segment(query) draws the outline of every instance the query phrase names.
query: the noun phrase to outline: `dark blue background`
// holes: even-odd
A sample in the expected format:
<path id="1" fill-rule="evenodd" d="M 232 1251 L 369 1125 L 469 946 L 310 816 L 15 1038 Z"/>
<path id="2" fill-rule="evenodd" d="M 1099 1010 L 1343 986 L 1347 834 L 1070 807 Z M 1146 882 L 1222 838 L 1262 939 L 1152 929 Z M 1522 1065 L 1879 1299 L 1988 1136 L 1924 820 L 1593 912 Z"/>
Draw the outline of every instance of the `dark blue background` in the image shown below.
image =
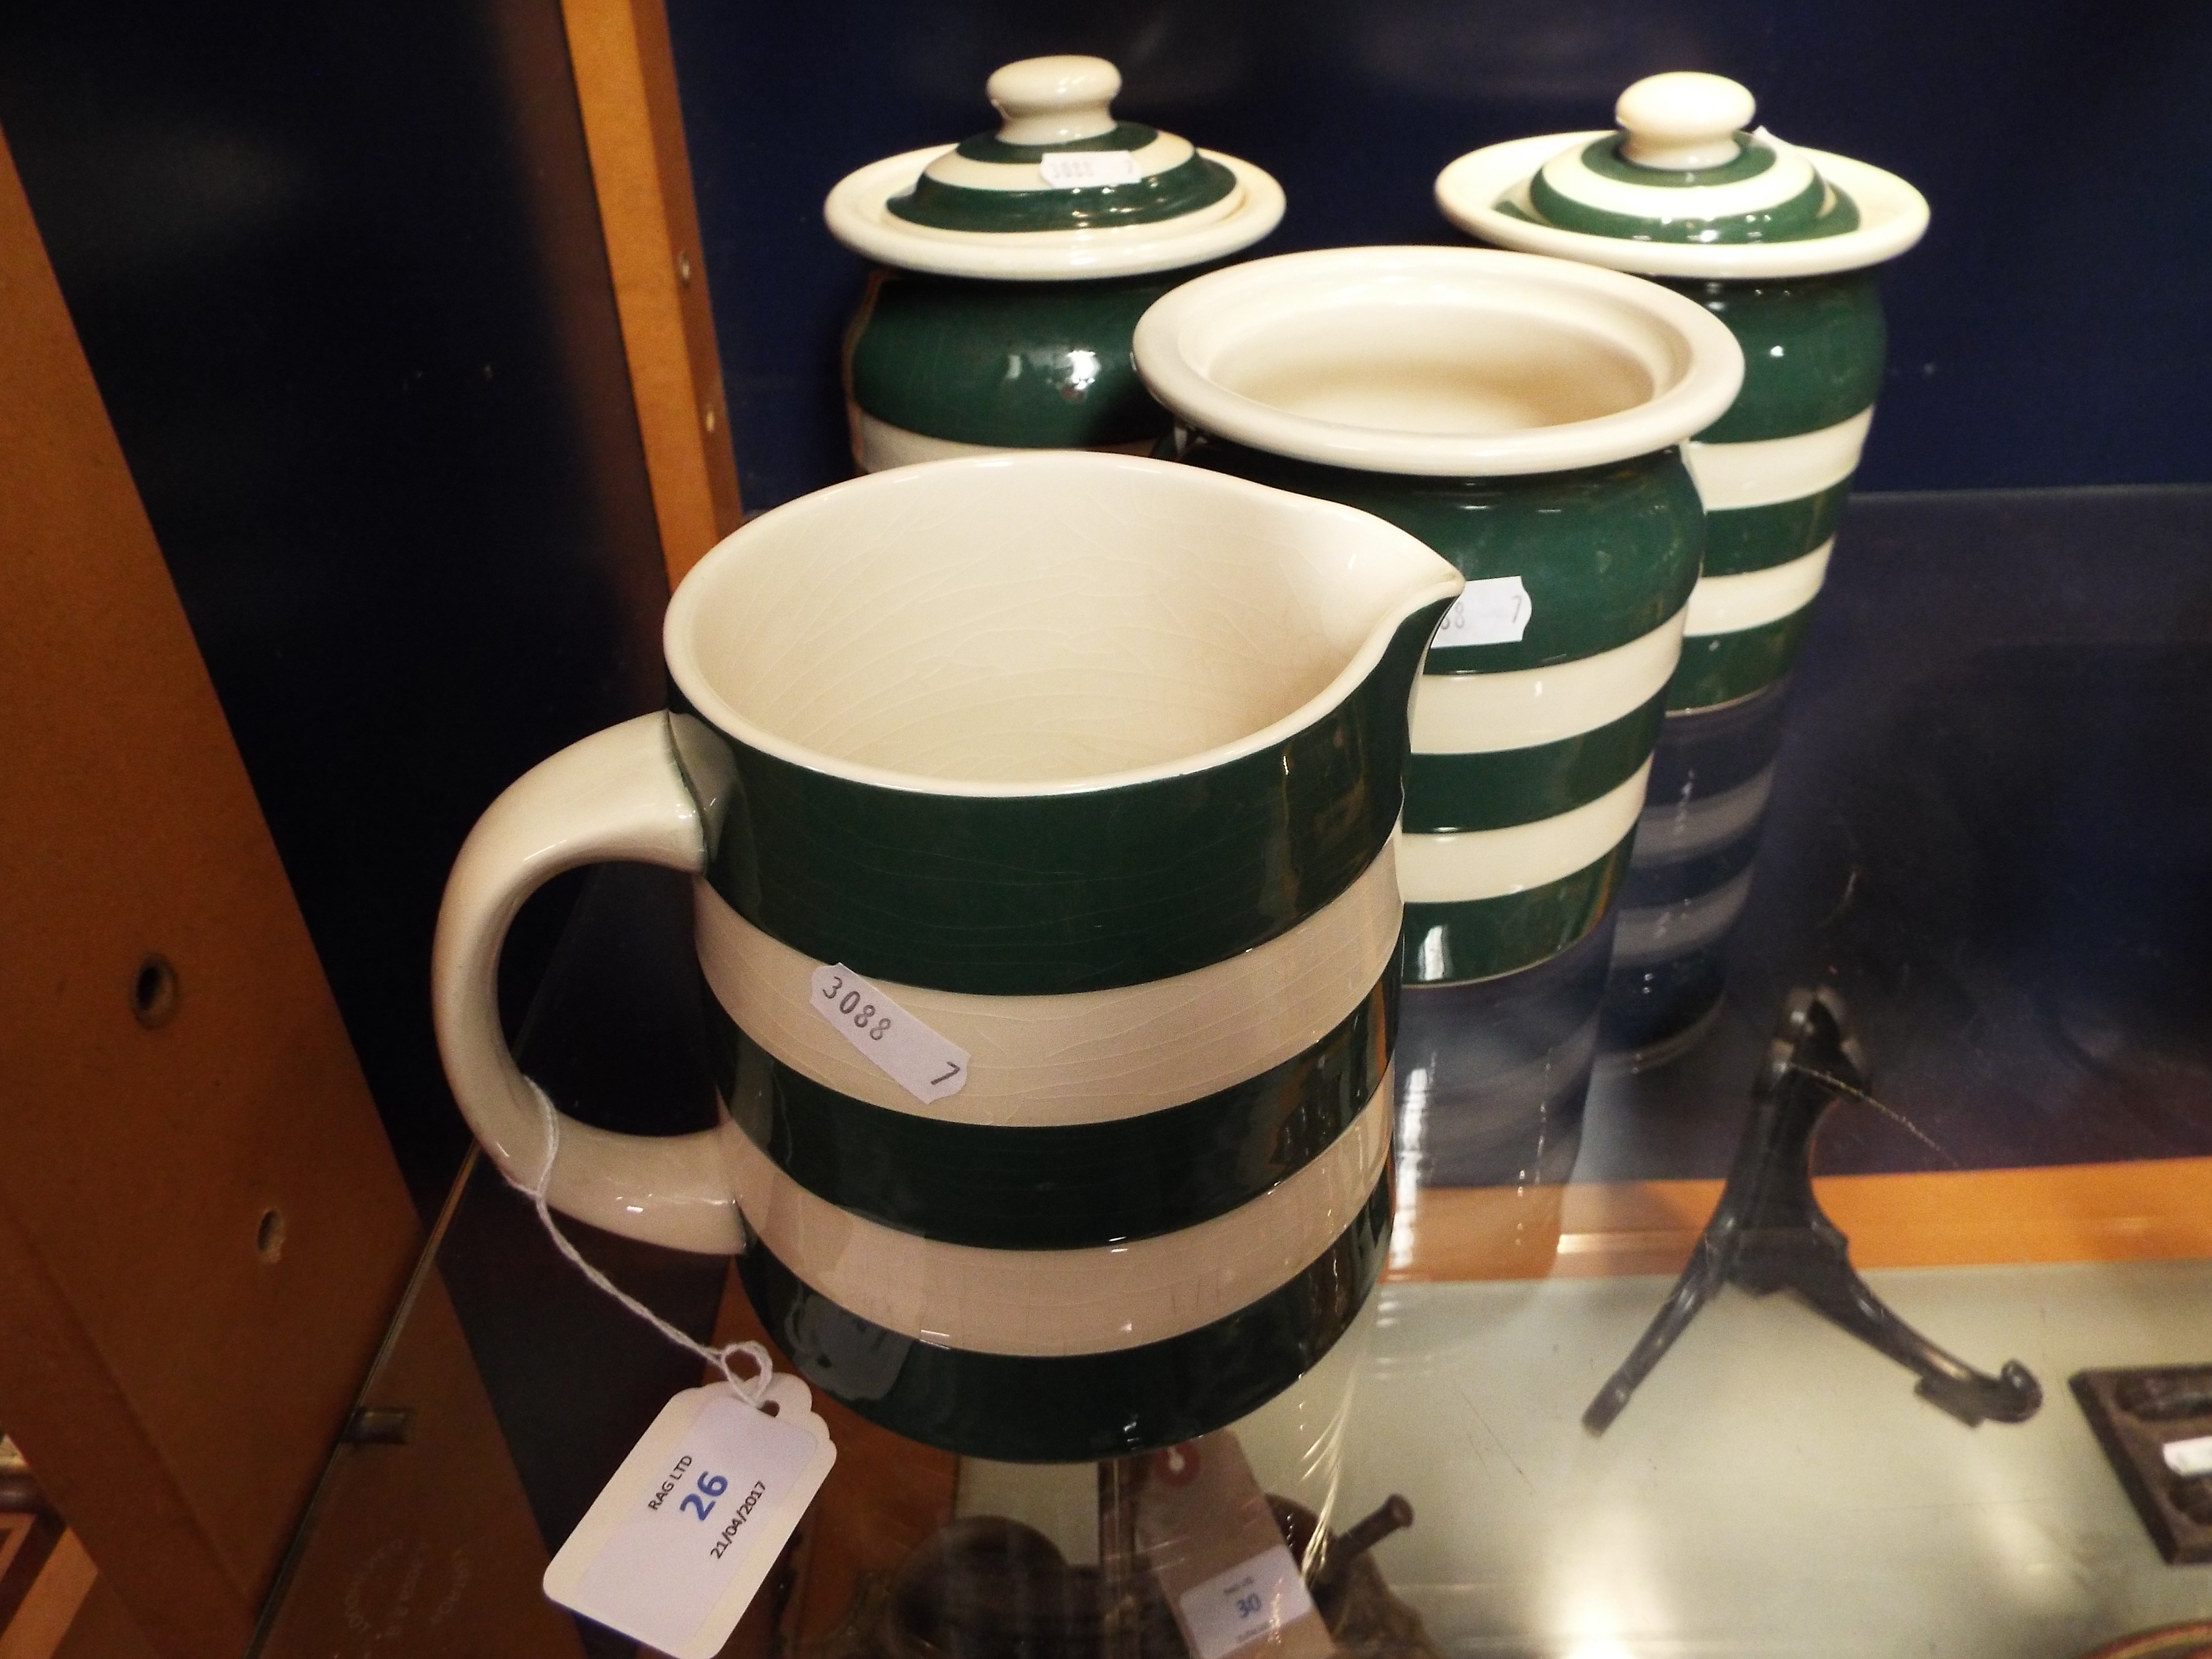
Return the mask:
<path id="1" fill-rule="evenodd" d="M 1745 81 L 1779 136 L 1891 167 L 1921 187 L 1935 210 L 1929 236 L 1890 272 L 1891 372 L 1859 487 L 1906 489 L 2212 480 L 2212 315 L 2205 268 L 2212 230 L 2212 5 L 2003 0 L 1927 6 L 1893 0 L 1122 0 L 1077 6 L 997 0 L 822 0 L 795 5 L 670 0 L 671 21 L 747 508 L 755 511 L 832 481 L 849 469 L 835 376 L 838 339 L 864 271 L 823 229 L 819 203 L 838 176 L 870 159 L 993 125 L 981 85 L 999 62 L 1048 52 L 1093 52 L 1116 60 L 1126 78 L 1119 110 L 1266 166 L 1285 186 L 1290 210 L 1262 252 L 1334 245 L 1459 240 L 1431 202 L 1433 176 L 1458 153 L 1506 137 L 1607 125 L 1620 88 L 1662 68 L 1710 69 Z"/>

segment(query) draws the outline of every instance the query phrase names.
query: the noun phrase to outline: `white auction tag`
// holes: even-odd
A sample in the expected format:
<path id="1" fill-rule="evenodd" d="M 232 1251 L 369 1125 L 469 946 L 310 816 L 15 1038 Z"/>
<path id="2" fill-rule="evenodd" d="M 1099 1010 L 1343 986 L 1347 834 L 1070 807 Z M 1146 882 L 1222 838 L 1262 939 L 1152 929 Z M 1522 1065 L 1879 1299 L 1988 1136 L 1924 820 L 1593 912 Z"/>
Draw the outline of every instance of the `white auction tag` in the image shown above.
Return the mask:
<path id="1" fill-rule="evenodd" d="M 875 987 L 841 963 L 818 967 L 812 975 L 811 1000 L 817 1014 L 840 1031 L 858 1051 L 917 1099 L 927 1103 L 959 1092 L 967 1080 L 969 1054 L 908 1012 Z"/>
<path id="2" fill-rule="evenodd" d="M 1219 1659 L 1315 1612 L 1302 1577 L 1286 1547 L 1279 1544 L 1185 1592 L 1179 1600 L 1183 1625 L 1200 1659 Z"/>
<path id="3" fill-rule="evenodd" d="M 720 1382 L 677 1395 L 662 1411 L 548 1566 L 542 1584 L 549 1599 L 676 1659 L 713 1659 L 728 1639 L 834 1464 L 836 1450 L 803 1382 L 779 1372 L 767 1390 L 775 1416 L 746 1404 Z"/>
<path id="4" fill-rule="evenodd" d="M 2170 1471 L 2179 1475 L 2191 1476 L 2212 1474 L 2212 1435 L 2165 1443 L 2161 1449 L 2162 1457 Z"/>
<path id="5" fill-rule="evenodd" d="M 1054 188 L 1074 188 L 1136 183 L 1143 177 L 1133 153 L 1124 151 L 1060 151 L 1044 155 L 1038 163 L 1046 185 Z"/>
<path id="6" fill-rule="evenodd" d="M 1252 1659 L 1335 1659 L 1336 1648 L 1308 1592 L 1298 1565 L 1285 1546 L 1283 1532 L 1233 1431 L 1224 1430 L 1152 1455 L 1136 1494 L 1137 1539 L 1194 1659 L 1218 1659 L 1250 1646 Z"/>
<path id="7" fill-rule="evenodd" d="M 1445 648 L 1520 641 L 1533 615 L 1533 604 L 1519 575 L 1515 575 L 1470 580 L 1442 620 L 1432 640 L 1432 647 Z"/>

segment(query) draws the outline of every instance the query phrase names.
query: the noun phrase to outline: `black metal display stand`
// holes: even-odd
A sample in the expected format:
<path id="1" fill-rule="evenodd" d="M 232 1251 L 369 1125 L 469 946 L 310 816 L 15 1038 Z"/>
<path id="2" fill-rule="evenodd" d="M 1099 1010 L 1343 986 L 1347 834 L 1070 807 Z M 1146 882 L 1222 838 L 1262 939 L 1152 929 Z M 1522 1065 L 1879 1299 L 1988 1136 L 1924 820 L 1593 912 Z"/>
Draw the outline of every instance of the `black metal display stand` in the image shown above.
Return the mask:
<path id="1" fill-rule="evenodd" d="M 2039 1408 L 2043 1393 L 2035 1377 L 2015 1359 L 1993 1377 L 1963 1363 L 1898 1319 L 1850 1265 L 1848 1239 L 1823 1212 L 1811 1188 L 1811 1141 L 1826 1109 L 1840 1095 L 1864 1092 L 1867 1066 L 1840 997 L 1825 988 L 1793 990 L 1753 1089 L 1753 1109 L 1718 1206 L 1669 1297 L 1635 1347 L 1584 1412 L 1583 1425 L 1601 1436 L 1695 1315 L 1727 1283 L 1758 1296 L 1787 1290 L 1818 1313 L 1917 1374 L 1919 1395 L 1966 1424 L 2025 1421 Z"/>

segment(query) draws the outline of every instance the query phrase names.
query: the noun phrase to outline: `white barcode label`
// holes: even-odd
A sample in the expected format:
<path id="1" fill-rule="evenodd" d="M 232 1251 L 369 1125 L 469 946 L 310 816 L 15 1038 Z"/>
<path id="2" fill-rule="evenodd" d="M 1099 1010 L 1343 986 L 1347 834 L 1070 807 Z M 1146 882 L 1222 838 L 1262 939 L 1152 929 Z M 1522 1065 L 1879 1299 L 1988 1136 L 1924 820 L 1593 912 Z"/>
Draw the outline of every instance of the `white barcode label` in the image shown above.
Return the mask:
<path id="1" fill-rule="evenodd" d="M 1470 580 L 1440 623 L 1432 640 L 1432 648 L 1449 648 L 1521 641 L 1533 614 L 1533 604 L 1519 575 L 1515 575 Z"/>
<path id="2" fill-rule="evenodd" d="M 818 967 L 812 975 L 811 1000 L 817 1013 L 844 1036 L 855 1049 L 917 1099 L 927 1103 L 957 1093 L 967 1081 L 969 1054 L 914 1017 L 875 987 L 841 963 Z"/>
<path id="3" fill-rule="evenodd" d="M 1048 153 L 1038 163 L 1047 185 L 1055 189 L 1111 185 L 1138 182 L 1142 176 L 1133 153 L 1127 151 L 1080 151 Z"/>
<path id="4" fill-rule="evenodd" d="M 2174 1474 L 2184 1476 L 2192 1476 L 2212 1474 L 2212 1435 L 2170 1443 L 2162 1447 L 2162 1456 L 2168 1468 Z"/>
<path id="5" fill-rule="evenodd" d="M 769 1417 L 718 1384 L 679 1394 L 665 1407 L 549 1565 L 543 1586 L 550 1599 L 676 1659 L 709 1659 L 720 1653 L 835 1462 L 836 1450 L 802 1382 L 779 1375 L 769 1390 L 779 1414 Z"/>
<path id="6" fill-rule="evenodd" d="M 1315 1611 L 1300 1573 L 1286 1547 L 1279 1545 L 1186 1591 L 1179 1600 L 1184 1624 L 1200 1659 L 1220 1659 Z"/>

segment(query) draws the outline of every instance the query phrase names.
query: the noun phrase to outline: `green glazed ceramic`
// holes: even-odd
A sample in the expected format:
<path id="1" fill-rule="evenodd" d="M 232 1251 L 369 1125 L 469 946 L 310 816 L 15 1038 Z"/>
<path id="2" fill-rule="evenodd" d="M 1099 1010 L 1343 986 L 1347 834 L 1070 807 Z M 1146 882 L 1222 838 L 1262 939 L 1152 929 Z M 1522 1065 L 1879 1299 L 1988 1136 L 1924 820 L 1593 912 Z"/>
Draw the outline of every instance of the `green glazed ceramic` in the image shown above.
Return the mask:
<path id="1" fill-rule="evenodd" d="M 1602 1044 L 1631 1069 L 1664 1063 L 1699 1039 L 1718 1014 L 1728 933 L 1748 897 L 1790 673 L 1807 635 L 1883 374 L 1886 341 L 1876 267 L 1913 246 L 1926 227 L 1928 206 L 1908 184 L 1865 163 L 1788 145 L 1751 125 L 1754 105 L 1747 89 L 1715 76 L 1668 73 L 1637 82 L 1620 95 L 1614 132 L 1556 135 L 1490 147 L 1458 159 L 1437 179 L 1437 195 L 1449 217 L 1487 241 L 1652 276 L 1709 310 L 1741 343 L 1747 372 L 1735 405 L 1684 448 L 1707 510 L 1707 545 L 1619 914 Z"/>
<path id="2" fill-rule="evenodd" d="M 846 366 L 854 454 L 866 471 L 932 458 L 947 443 L 981 449 L 1032 447 L 1120 448 L 1146 453 L 1166 433 L 1170 420 L 1143 388 L 1129 347 L 1136 320 L 1154 301 L 1187 276 L 1182 271 L 1069 283 L 1021 283 L 936 276 L 881 267 L 873 274 L 849 334 Z"/>
<path id="3" fill-rule="evenodd" d="M 520 899 L 556 870 L 602 857 L 645 858 L 693 873 L 697 952 L 726 1119 L 718 1132 L 649 1141 L 562 1123 L 551 1202 L 592 1224 L 684 1248 L 733 1250 L 769 1330 L 806 1379 L 901 1434 L 981 1457 L 1066 1462 L 1138 1451 L 1206 1433 L 1282 1390 L 1338 1339 L 1372 1285 L 1385 1240 L 1401 904 L 1396 854 L 1412 681 L 1461 577 L 1413 537 L 1355 510 L 1152 459 L 1059 452 L 941 462 L 854 481 L 761 515 L 708 556 L 678 589 L 665 626 L 672 709 L 599 734 L 540 765 L 485 814 L 450 881 L 434 975 L 441 1040 L 458 1100 L 503 1169 L 527 1182 L 544 1158 L 544 1110 L 500 1039 L 494 982 L 499 939 Z"/>
<path id="4" fill-rule="evenodd" d="M 1188 431 L 1185 461 L 1364 508 L 1417 535 L 1468 576 L 1469 589 L 1434 639 L 1418 690 L 1400 860 L 1408 907 L 1403 980 L 1416 988 L 1486 979 L 1528 969 L 1566 951 L 1597 927 L 1619 889 L 1704 547 L 1704 514 L 1677 446 L 1729 406 L 1741 377 L 1733 337 L 1705 310 L 1652 284 L 1559 262 L 1461 249 L 1344 249 L 1255 261 L 1193 280 L 1154 306 L 1136 332 L 1139 370 Z"/>
<path id="5" fill-rule="evenodd" d="M 1705 574 L 1691 601 L 1680 665 L 1667 701 L 1670 714 L 1712 709 L 1757 694 L 1786 677 L 1805 634 L 1882 377 L 1886 338 L 1874 267 L 1911 247 L 1925 229 L 1927 204 L 1909 185 L 1879 169 L 1750 131 L 1753 100 L 1737 83 L 1711 75 L 1674 73 L 1648 77 L 1622 93 L 1615 132 L 1556 135 L 1496 145 L 1459 158 L 1438 177 L 1436 193 L 1448 216 L 1490 243 L 1656 276 L 1705 307 L 1737 336 L 1747 363 L 1742 391 L 1731 410 L 1686 447 L 1709 518 Z"/>
<path id="6" fill-rule="evenodd" d="M 1474 581 L 1517 578 L 1528 593 L 1533 617 L 1521 641 L 1456 647 L 1441 634 L 1429 653 L 1402 821 L 1413 854 L 1475 835 L 1492 858 L 1510 858 L 1522 842 L 1536 878 L 1497 895 L 1408 903 L 1407 973 L 1415 984 L 1455 982 L 1510 973 L 1562 952 L 1594 929 L 1617 893 L 1628 861 L 1630 828 L 1664 711 L 1666 678 L 1701 554 L 1697 494 L 1677 452 L 1664 451 L 1606 466 L 1516 477 L 1433 479 L 1316 466 L 1199 435 L 1182 452 L 1184 461 L 1359 507 L 1419 535 Z M 1548 724 L 1527 734 L 1538 741 L 1478 751 L 1418 750 L 1423 735 L 1442 744 L 1455 693 L 1486 698 L 1499 674 L 1536 673 L 1553 698 L 1621 670 L 1629 674 L 1621 691 L 1591 711 L 1596 724 L 1553 738 Z M 1486 708 L 1468 713 L 1470 723 L 1498 716 Z"/>
<path id="7" fill-rule="evenodd" d="M 1820 586 L 1885 366 L 1886 331 L 1874 271 L 1848 270 L 1784 279 L 1669 282 L 1729 325 L 1745 349 L 1746 387 L 1729 412 L 1686 448 L 1708 511 L 1706 559 L 1668 708 L 1676 713 L 1731 704 L 1778 683 L 1792 667 Z"/>
<path id="8" fill-rule="evenodd" d="M 848 334 L 844 368 L 854 455 L 863 471 L 1006 447 L 1086 447 L 1146 452 L 1168 431 L 1168 416 L 1146 396 L 1131 360 L 1130 334 L 1143 309 L 1179 280 L 1249 246 L 1273 228 L 1283 212 L 1280 189 L 1259 168 L 1111 114 L 1119 74 L 1101 58 L 1057 56 L 1005 65 L 987 88 L 1004 120 L 996 132 L 885 160 L 847 176 L 828 197 L 824 216 L 838 240 L 883 264 Z"/>

